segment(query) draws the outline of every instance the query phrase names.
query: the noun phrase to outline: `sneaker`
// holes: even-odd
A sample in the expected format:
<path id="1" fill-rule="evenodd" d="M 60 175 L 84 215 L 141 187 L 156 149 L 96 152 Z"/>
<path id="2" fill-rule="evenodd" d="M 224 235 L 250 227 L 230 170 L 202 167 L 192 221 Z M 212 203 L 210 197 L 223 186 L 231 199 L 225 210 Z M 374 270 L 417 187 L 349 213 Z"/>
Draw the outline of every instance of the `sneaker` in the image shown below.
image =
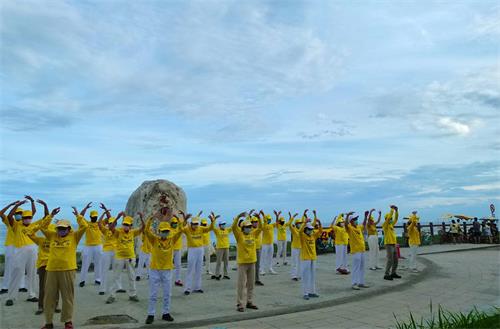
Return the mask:
<path id="1" fill-rule="evenodd" d="M 1 289 L 0 292 L 0 294 L 3 294 L 8 293 L 8 289 Z"/>
<path id="2" fill-rule="evenodd" d="M 99 295 L 104 295 L 105 293 L 106 292 L 101 292 L 103 291 L 99 292 Z"/>
<path id="3" fill-rule="evenodd" d="M 129 296 L 129 299 L 130 301 L 139 302 L 139 299 L 137 295 L 133 295 L 135 296 Z"/>
<path id="4" fill-rule="evenodd" d="M 79 283 L 80 288 L 81 287 L 84 287 L 85 285 L 85 281 L 83 281 Z"/>
<path id="5" fill-rule="evenodd" d="M 138 281 L 140 281 L 141 277 L 140 279 L 140 276 L 136 276 L 135 280 Z"/>
<path id="6" fill-rule="evenodd" d="M 21 288 L 17 291 L 22 292 L 28 292 L 27 288 Z"/>
<path id="7" fill-rule="evenodd" d="M 61 313 L 61 309 L 57 308 L 55 309 L 55 313 Z"/>
<path id="8" fill-rule="evenodd" d="M 53 324 L 46 324 L 40 329 L 52 329 L 54 328 Z"/>
<path id="9" fill-rule="evenodd" d="M 247 303 L 246 306 L 246 308 L 257 310 L 258 308 L 257 306 L 251 303 Z"/>
<path id="10" fill-rule="evenodd" d="M 237 311 L 240 312 L 244 312 L 244 308 L 240 305 L 237 305 Z"/>
<path id="11" fill-rule="evenodd" d="M 261 270 L 259 274 L 264 276 L 266 273 L 265 271 Z"/>
<path id="12" fill-rule="evenodd" d="M 184 295 L 187 295 L 185 296 L 190 295 L 190 291 L 184 291 Z"/>
<path id="13" fill-rule="evenodd" d="M 30 298 L 29 298 L 25 301 L 32 302 L 37 302 L 40 300 L 36 297 L 32 297 Z"/>
<path id="14" fill-rule="evenodd" d="M 305 300 L 309 300 L 310 299 L 309 295 L 304 295 L 303 298 Z"/>
<path id="15" fill-rule="evenodd" d="M 94 284 L 95 282 L 95 285 L 101 285 L 101 281 L 97 280 L 95 280 Z"/>
<path id="16" fill-rule="evenodd" d="M 223 279 L 230 280 L 230 277 L 226 275 L 225 276 L 224 274 Z"/>
<path id="17" fill-rule="evenodd" d="M 299 279 L 295 277 L 296 278 L 292 278 L 293 281 L 299 281 Z"/>
<path id="18" fill-rule="evenodd" d="M 277 267 L 281 266 L 280 265 L 278 261 L 275 265 Z"/>
<path id="19" fill-rule="evenodd" d="M 392 282 L 393 278 L 391 275 L 384 275 L 384 279 L 387 280 L 391 280 Z"/>
<path id="20" fill-rule="evenodd" d="M 275 275 L 279 274 L 275 271 L 273 270 L 275 269 L 270 269 L 269 273 L 270 271 L 270 274 Z"/>
<path id="21" fill-rule="evenodd" d="M 6 301 L 5 305 L 7 306 L 11 306 L 15 303 L 12 302 L 14 301 L 10 299 Z"/>
<path id="22" fill-rule="evenodd" d="M 154 315 L 148 315 L 146 319 L 145 324 L 152 324 L 154 321 Z"/>
<path id="23" fill-rule="evenodd" d="M 369 288 L 369 286 L 364 284 L 359 284 L 358 287 L 363 288 Z"/>
<path id="24" fill-rule="evenodd" d="M 114 302 L 115 300 L 115 298 L 111 296 L 107 298 L 106 303 L 106 304 L 110 304 Z"/>
<path id="25" fill-rule="evenodd" d="M 71 321 L 69 321 L 65 323 L 64 329 L 74 329 L 74 327 Z"/>
<path id="26" fill-rule="evenodd" d="M 212 279 L 217 279 L 217 276 L 216 275 L 212 275 L 211 278 Z"/>
<path id="27" fill-rule="evenodd" d="M 264 286 L 264 285 L 261 281 L 257 281 L 256 280 L 255 285 L 260 286 Z"/>
<path id="28" fill-rule="evenodd" d="M 35 313 L 35 315 L 39 315 L 43 313 L 43 309 L 38 309 Z"/>
<path id="29" fill-rule="evenodd" d="M 289 265 L 288 264 L 286 261 L 282 264 L 285 266 Z"/>
<path id="30" fill-rule="evenodd" d="M 308 294 L 309 297 L 314 298 L 318 298 L 319 296 L 319 295 L 315 293 L 312 293 Z"/>
<path id="31" fill-rule="evenodd" d="M 375 271 L 373 270 L 378 270 L 376 269 L 378 268 L 372 267 L 368 269 Z"/>
<path id="32" fill-rule="evenodd" d="M 126 293 L 126 290 L 124 289 L 119 289 L 115 292 L 118 293 Z"/>
<path id="33" fill-rule="evenodd" d="M 383 268 L 376 266 L 376 268 L 377 270 L 382 269 L 383 269 Z"/>
<path id="34" fill-rule="evenodd" d="M 205 292 L 201 289 L 197 289 L 197 290 L 192 291 L 195 293 L 203 293 Z"/>
<path id="35" fill-rule="evenodd" d="M 401 276 L 396 273 L 394 273 L 390 276 L 393 278 L 399 279 L 402 278 Z"/>
<path id="36" fill-rule="evenodd" d="M 417 269 L 412 269 L 411 272 L 415 273 L 419 273 L 420 271 Z"/>
<path id="37" fill-rule="evenodd" d="M 221 275 L 217 276 L 216 275 L 216 280 L 219 281 L 220 281 L 221 277 Z"/>
<path id="38" fill-rule="evenodd" d="M 181 280 L 177 280 L 176 282 L 175 280 L 175 285 L 177 286 L 181 286 L 182 288 L 183 284 Z"/>
<path id="39" fill-rule="evenodd" d="M 353 286 L 352 284 L 352 289 L 355 290 L 360 290 L 359 286 L 355 284 Z"/>
<path id="40" fill-rule="evenodd" d="M 168 313 L 162 315 L 162 319 L 165 321 L 169 321 L 170 322 L 174 321 L 174 318 Z"/>

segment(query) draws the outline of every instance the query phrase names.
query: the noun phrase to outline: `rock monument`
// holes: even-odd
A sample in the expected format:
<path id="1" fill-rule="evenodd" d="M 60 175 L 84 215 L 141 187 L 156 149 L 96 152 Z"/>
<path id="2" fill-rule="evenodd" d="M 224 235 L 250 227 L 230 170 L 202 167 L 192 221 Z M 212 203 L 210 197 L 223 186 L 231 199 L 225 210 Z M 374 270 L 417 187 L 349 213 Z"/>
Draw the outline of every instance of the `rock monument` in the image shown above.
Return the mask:
<path id="1" fill-rule="evenodd" d="M 145 181 L 132 193 L 128 200 L 125 211 L 129 215 L 135 218 L 136 223 L 138 223 L 138 218 L 137 214 L 139 211 L 144 213 L 145 219 L 154 213 L 167 207 L 174 209 L 174 214 L 180 211 L 186 211 L 186 196 L 182 188 L 167 180 L 159 179 L 160 180 Z"/>

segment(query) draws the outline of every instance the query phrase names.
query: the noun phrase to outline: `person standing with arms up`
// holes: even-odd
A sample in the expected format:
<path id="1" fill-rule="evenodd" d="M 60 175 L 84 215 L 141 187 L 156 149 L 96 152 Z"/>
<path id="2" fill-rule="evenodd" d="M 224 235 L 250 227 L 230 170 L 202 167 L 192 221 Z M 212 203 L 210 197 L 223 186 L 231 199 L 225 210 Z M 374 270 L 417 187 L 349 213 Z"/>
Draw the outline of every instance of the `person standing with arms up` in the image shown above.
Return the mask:
<path id="1" fill-rule="evenodd" d="M 271 223 L 271 216 L 262 214 L 263 218 L 262 239 L 262 248 L 261 275 L 264 275 L 268 272 L 273 275 L 277 274 L 272 266 L 272 262 L 274 251 L 274 230 L 276 226 L 276 223 Z M 278 221 L 279 213 L 275 210 L 274 212 L 276 216 L 276 221 Z"/>
<path id="2" fill-rule="evenodd" d="M 110 266 L 114 269 L 116 266 L 114 263 L 115 257 L 115 253 L 117 242 L 116 237 L 114 234 L 117 222 L 116 218 L 111 216 L 110 209 L 109 211 L 102 202 L 99 207 L 104 211 L 97 223 L 103 236 L 103 251 L 101 259 L 101 284 L 99 288 L 99 295 L 105 295 L 106 292 L 111 283 L 112 277 L 109 272 Z M 122 289 L 121 280 L 120 276 L 118 283 L 118 290 Z M 105 215 L 107 219 L 103 219 Z"/>
<path id="3" fill-rule="evenodd" d="M 291 267 L 290 276 L 293 281 L 297 281 L 301 278 L 300 256 L 301 242 L 300 237 L 300 233 L 299 231 L 303 221 L 302 219 L 297 219 L 294 224 L 293 221 L 298 214 L 292 215 L 289 211 L 289 219 L 288 226 L 290 227 L 291 235 Z"/>
<path id="4" fill-rule="evenodd" d="M 182 241 L 182 236 L 174 242 L 173 253 L 174 274 L 175 282 L 175 286 L 183 287 L 183 283 L 181 279 L 181 263 Z M 179 224 L 179 218 L 176 216 L 171 219 L 170 223 L 171 229 L 171 234 L 175 234 L 179 231 L 181 231 L 182 224 Z"/>
<path id="5" fill-rule="evenodd" d="M 368 236 L 369 256 L 369 266 L 370 270 L 374 270 L 381 269 L 378 265 L 379 253 L 380 255 L 379 248 L 379 242 L 378 237 L 377 226 L 381 219 L 381 211 L 377 212 L 379 213 L 378 219 L 375 223 L 374 217 L 373 219 L 372 213 L 376 210 L 372 209 L 368 212 L 367 210 L 365 213 L 365 220 L 367 220 L 366 231 Z"/>
<path id="6" fill-rule="evenodd" d="M 217 242 L 216 247 L 216 254 L 217 258 L 215 275 L 212 276 L 212 279 L 221 280 L 221 265 L 223 262 L 223 279 L 230 279 L 228 275 L 229 257 L 229 235 L 232 231 L 232 227 L 226 228 L 226 221 L 222 221 L 218 223 L 218 228 L 214 228 L 214 232 L 216 237 Z M 215 216 L 216 220 L 219 216 Z"/>
<path id="7" fill-rule="evenodd" d="M 87 275 L 91 262 L 94 266 L 94 281 L 96 285 L 101 285 L 101 274 L 100 267 L 101 269 L 102 246 L 102 234 L 97 222 L 98 218 L 98 213 L 95 209 L 90 212 L 90 221 L 88 224 L 85 234 L 85 242 L 82 254 L 82 266 L 80 276 L 80 281 L 79 286 L 84 288 Z M 86 212 L 92 205 L 91 201 L 81 211 L 80 215 L 83 219 Z"/>
<path id="8" fill-rule="evenodd" d="M 255 268 L 255 285 L 260 286 L 264 286 L 264 284 L 260 279 L 260 272 L 262 257 L 262 229 L 261 229 L 259 234 L 255 235 L 256 250 L 256 254 L 257 258 Z M 254 211 L 255 210 L 251 210 L 249 214 L 247 219 L 251 219 L 252 228 L 255 229 L 259 228 L 259 224 L 260 218 L 258 212 L 254 215 L 252 215 Z"/>
<path id="9" fill-rule="evenodd" d="M 360 288 L 369 288 L 365 283 L 365 243 L 363 233 L 365 230 L 367 219 L 367 214 L 363 223 L 363 225 L 358 225 L 358 216 L 351 217 L 355 212 L 351 212 L 346 215 L 346 231 L 349 236 L 350 251 L 352 256 L 352 271 L 351 275 L 352 289 L 356 290 L 360 290 Z"/>
<path id="10" fill-rule="evenodd" d="M 316 278 L 316 262 L 317 258 L 316 251 L 316 240 L 322 235 L 322 227 L 321 222 L 317 219 L 316 210 L 313 211 L 314 217 L 314 222 L 312 224 L 306 220 L 302 225 L 299 231 L 300 232 L 301 246 L 301 256 L 302 278 L 302 284 L 303 298 L 306 300 L 319 297 L 316 291 L 315 276 Z M 315 232 L 314 228 L 317 223 L 320 227 Z"/>
<path id="11" fill-rule="evenodd" d="M 281 216 L 280 216 L 276 224 L 277 234 L 277 251 L 275 259 L 276 261 L 276 265 L 279 266 L 279 261 L 281 257 L 283 267 L 284 266 L 287 265 L 286 257 L 287 255 L 287 227 L 289 226 L 286 222 L 285 224 L 285 219 Z"/>
<path id="12" fill-rule="evenodd" d="M 336 259 L 336 273 L 346 275 L 350 273 L 347 267 L 347 255 L 348 235 L 345 228 L 346 223 L 344 221 L 343 214 L 339 214 L 337 218 L 333 220 L 331 224 L 331 228 L 334 234 L 334 238 Z"/>
<path id="13" fill-rule="evenodd" d="M 395 228 L 393 227 L 397 224 L 398 218 L 398 208 L 394 204 L 389 207 L 391 208 L 390 212 L 385 215 L 385 220 L 382 226 L 384 233 L 384 243 L 386 248 L 387 256 L 387 260 L 384 278 L 385 280 L 389 280 L 398 279 L 402 277 L 396 273 L 396 269 L 397 271 L 398 261 L 396 247 L 397 242 Z"/>
<path id="14" fill-rule="evenodd" d="M 410 271 L 417 273 L 419 272 L 417 268 L 416 257 L 419 247 L 421 243 L 421 234 L 418 225 L 419 221 L 419 217 L 417 215 L 417 211 L 413 211 L 409 217 L 408 226 L 409 245 L 410 249 L 409 266 Z"/>

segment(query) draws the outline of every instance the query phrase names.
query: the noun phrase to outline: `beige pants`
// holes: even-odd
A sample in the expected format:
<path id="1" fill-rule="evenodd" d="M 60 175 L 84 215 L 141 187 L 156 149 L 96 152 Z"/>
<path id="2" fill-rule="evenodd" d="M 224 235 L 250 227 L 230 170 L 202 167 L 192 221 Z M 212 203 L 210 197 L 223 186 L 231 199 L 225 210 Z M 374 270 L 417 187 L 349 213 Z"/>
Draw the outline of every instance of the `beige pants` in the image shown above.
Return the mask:
<path id="1" fill-rule="evenodd" d="M 255 263 L 251 263 L 249 264 L 238 264 L 238 270 L 237 293 L 237 304 L 240 306 L 245 307 L 246 303 L 252 303 L 253 297 L 253 293 L 255 282 L 254 283 L 255 273 Z"/>
<path id="2" fill-rule="evenodd" d="M 60 294 L 62 301 L 62 305 L 61 322 L 65 322 L 72 321 L 74 302 L 74 292 L 75 270 L 71 270 L 67 271 L 46 271 L 44 305 L 44 312 L 46 324 L 52 324 L 54 311 L 56 307 L 58 299 L 58 295 Z"/>
<path id="3" fill-rule="evenodd" d="M 223 261 L 223 273 L 226 277 L 228 275 L 228 271 L 229 253 L 229 248 L 219 248 L 217 249 L 216 250 L 216 270 L 215 274 L 216 276 L 220 275 L 221 262 L 222 263 Z"/>

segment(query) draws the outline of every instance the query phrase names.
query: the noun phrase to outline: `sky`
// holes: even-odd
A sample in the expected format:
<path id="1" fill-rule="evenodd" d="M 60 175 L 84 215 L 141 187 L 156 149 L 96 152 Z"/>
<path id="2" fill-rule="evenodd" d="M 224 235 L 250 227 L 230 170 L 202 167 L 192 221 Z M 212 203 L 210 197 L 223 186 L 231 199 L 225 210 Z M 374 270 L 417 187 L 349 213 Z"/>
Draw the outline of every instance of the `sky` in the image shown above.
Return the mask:
<path id="1" fill-rule="evenodd" d="M 499 60 L 500 8 L 497 1 L 57 1 L 20 1 L 0 2 L 0 201 L 3 205 L 29 194 L 46 200 L 50 207 L 62 206 L 61 217 L 72 218 L 70 207 L 102 202 L 115 211 L 123 210 L 130 194 L 145 180 L 168 179 L 186 191 L 189 212 L 214 210 L 226 219 L 245 209 L 300 211 L 305 208 L 316 209 L 321 219 L 328 221 L 338 212 L 376 208 L 386 212 L 390 204 L 397 204 L 404 215 L 418 209 L 423 220 L 434 220 L 446 213 L 461 213 L 474 216 L 489 216 L 490 202 L 500 206 L 500 64 Z"/>

